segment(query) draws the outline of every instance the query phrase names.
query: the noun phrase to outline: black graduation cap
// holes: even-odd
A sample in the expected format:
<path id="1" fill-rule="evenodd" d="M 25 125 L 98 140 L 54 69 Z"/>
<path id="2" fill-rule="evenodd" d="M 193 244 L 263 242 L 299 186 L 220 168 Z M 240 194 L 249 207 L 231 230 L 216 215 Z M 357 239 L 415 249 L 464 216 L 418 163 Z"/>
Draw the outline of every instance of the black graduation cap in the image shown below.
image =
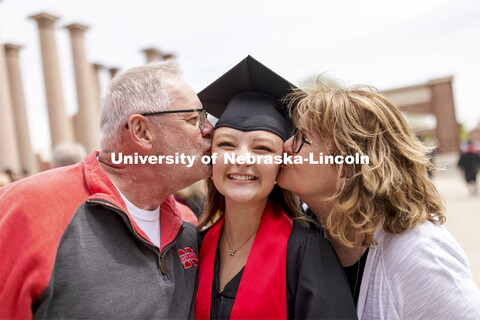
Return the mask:
<path id="1" fill-rule="evenodd" d="M 287 111 L 287 102 L 282 100 L 296 87 L 250 56 L 246 58 L 204 89 L 198 95 L 205 109 L 219 119 L 214 128 L 229 127 L 243 131 L 263 130 L 275 133 L 285 141 L 293 134 L 294 128 Z"/>

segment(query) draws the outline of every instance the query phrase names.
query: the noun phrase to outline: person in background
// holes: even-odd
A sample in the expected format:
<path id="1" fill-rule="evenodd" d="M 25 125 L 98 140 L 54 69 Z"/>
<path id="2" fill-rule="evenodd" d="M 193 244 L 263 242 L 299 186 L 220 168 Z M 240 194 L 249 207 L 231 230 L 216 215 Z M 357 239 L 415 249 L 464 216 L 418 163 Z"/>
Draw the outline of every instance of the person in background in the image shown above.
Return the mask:
<path id="1" fill-rule="evenodd" d="M 74 164 L 80 162 L 86 155 L 85 148 L 81 144 L 77 143 L 58 143 L 53 150 L 52 167 L 60 167 Z"/>
<path id="2" fill-rule="evenodd" d="M 283 166 L 278 177 L 278 185 L 297 194 L 319 218 L 326 236 L 330 240 L 346 271 L 359 319 L 480 319 L 480 293 L 473 280 L 466 257 L 460 246 L 442 225 L 445 220 L 443 203 L 435 187 L 428 178 L 427 169 L 431 164 L 427 155 L 429 150 L 415 137 L 398 108 L 383 96 L 367 88 L 336 89 L 320 86 L 307 93 L 299 91 L 292 96 L 292 113 L 293 121 L 298 130 L 284 145 L 284 150 L 290 154 L 305 157 L 312 153 L 344 158 L 350 155 L 368 156 L 369 162 L 348 164 L 341 161 L 335 164 L 313 165 L 307 163 Z"/>
<path id="3" fill-rule="evenodd" d="M 262 160 L 241 164 L 241 157 L 281 157 L 283 143 L 294 130 L 281 98 L 288 94 L 292 85 L 253 58 L 249 56 L 198 94 L 206 110 L 220 118 L 216 124 L 212 142 L 212 155 L 217 155 L 208 184 L 206 207 L 200 219 L 201 240 L 199 278 L 195 306 L 195 319 L 356 319 L 355 310 L 341 265 L 328 241 L 321 235 L 304 226 L 297 198 L 276 185 L 276 177 L 281 165 Z M 226 161 L 227 157 L 235 157 L 239 162 L 233 163 Z"/>
<path id="4" fill-rule="evenodd" d="M 205 181 L 202 180 L 195 183 L 190 186 L 179 191 L 174 194 L 175 198 L 178 202 L 183 204 L 192 210 L 197 218 L 198 218 L 203 210 L 204 206 L 205 199 L 206 193 L 205 185 Z"/>
<path id="5" fill-rule="evenodd" d="M 45 319 L 59 318 L 72 319 L 184 319 L 191 316 L 198 264 L 197 235 L 194 224 L 183 221 L 196 216 L 190 211 L 178 206 L 171 194 L 210 175 L 211 168 L 200 161 L 194 162 L 191 168 L 184 165 L 148 164 L 131 164 L 117 159 L 122 155 L 138 155 L 144 157 L 157 157 L 182 153 L 199 158 L 209 154 L 212 126 L 206 119 L 206 113 L 193 89 L 180 78 L 178 68 L 171 61 L 132 68 L 115 77 L 109 86 L 100 113 L 100 151 L 93 152 L 77 164 L 45 171 L 0 189 L 0 318 Z"/>
<path id="6" fill-rule="evenodd" d="M 480 155 L 475 151 L 473 143 L 469 139 L 467 147 L 467 151 L 461 154 L 458 162 L 458 166 L 463 172 L 465 181 L 471 195 L 478 196 L 479 194 L 477 180 L 477 175 L 480 168 Z"/>
<path id="7" fill-rule="evenodd" d="M 10 177 L 7 173 L 1 172 L 0 173 L 0 188 L 7 185 L 7 184 L 11 183 L 11 181 Z"/>

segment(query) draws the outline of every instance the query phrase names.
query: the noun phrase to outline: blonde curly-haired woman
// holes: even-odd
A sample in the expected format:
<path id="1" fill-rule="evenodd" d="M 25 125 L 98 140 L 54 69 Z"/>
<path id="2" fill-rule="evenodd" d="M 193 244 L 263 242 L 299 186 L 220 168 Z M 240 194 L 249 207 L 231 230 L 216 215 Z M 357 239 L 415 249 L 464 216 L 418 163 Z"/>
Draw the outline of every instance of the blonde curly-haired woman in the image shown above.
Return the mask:
<path id="1" fill-rule="evenodd" d="M 334 89 L 321 86 L 307 93 L 299 91 L 292 96 L 296 106 L 292 111 L 293 121 L 298 130 L 284 145 L 284 150 L 290 154 L 308 158 L 310 154 L 338 159 L 334 164 L 301 164 L 284 166 L 277 177 L 279 186 L 296 194 L 315 212 L 346 271 L 357 308 L 358 319 L 480 319 L 480 293 L 473 281 L 466 257 L 459 245 L 442 225 L 445 220 L 443 203 L 432 182 L 428 180 L 427 170 L 431 165 L 427 156 L 428 151 L 415 137 L 398 108 L 381 95 L 368 88 Z M 346 164 L 347 156 L 369 156 L 364 163 Z"/>

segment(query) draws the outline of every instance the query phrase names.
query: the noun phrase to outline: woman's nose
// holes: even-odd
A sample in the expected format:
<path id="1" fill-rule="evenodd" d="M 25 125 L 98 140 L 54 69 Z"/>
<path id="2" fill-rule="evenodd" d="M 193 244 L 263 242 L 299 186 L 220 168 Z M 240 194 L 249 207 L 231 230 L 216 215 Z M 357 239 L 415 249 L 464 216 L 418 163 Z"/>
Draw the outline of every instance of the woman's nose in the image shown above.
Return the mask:
<path id="1" fill-rule="evenodd" d="M 236 150 L 235 154 L 236 160 L 236 165 L 240 166 L 245 167 L 251 166 L 253 164 L 252 162 L 254 155 L 252 155 L 247 147 L 241 147 Z"/>
<path id="2" fill-rule="evenodd" d="M 293 136 L 289 138 L 289 139 L 284 142 L 283 147 L 283 151 L 289 154 L 293 154 L 294 153 L 293 148 L 293 138 L 294 138 Z"/>

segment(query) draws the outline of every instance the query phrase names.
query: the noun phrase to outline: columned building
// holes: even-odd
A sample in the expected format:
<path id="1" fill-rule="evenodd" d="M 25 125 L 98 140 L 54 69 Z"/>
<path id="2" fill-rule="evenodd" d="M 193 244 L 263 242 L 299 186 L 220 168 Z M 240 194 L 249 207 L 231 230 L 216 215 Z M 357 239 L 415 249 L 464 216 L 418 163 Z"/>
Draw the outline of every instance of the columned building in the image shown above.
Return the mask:
<path id="1" fill-rule="evenodd" d="M 397 107 L 409 117 L 417 117 L 418 126 L 413 126 L 413 128 L 419 136 L 427 136 L 434 137 L 437 141 L 437 151 L 440 153 L 459 152 L 459 127 L 456 119 L 452 84 L 453 76 L 444 78 L 434 79 L 422 84 L 405 87 L 384 91 L 383 92 L 388 98 L 394 102 Z M 422 117 L 427 121 L 422 121 Z M 426 124 L 422 127 L 422 122 Z"/>

